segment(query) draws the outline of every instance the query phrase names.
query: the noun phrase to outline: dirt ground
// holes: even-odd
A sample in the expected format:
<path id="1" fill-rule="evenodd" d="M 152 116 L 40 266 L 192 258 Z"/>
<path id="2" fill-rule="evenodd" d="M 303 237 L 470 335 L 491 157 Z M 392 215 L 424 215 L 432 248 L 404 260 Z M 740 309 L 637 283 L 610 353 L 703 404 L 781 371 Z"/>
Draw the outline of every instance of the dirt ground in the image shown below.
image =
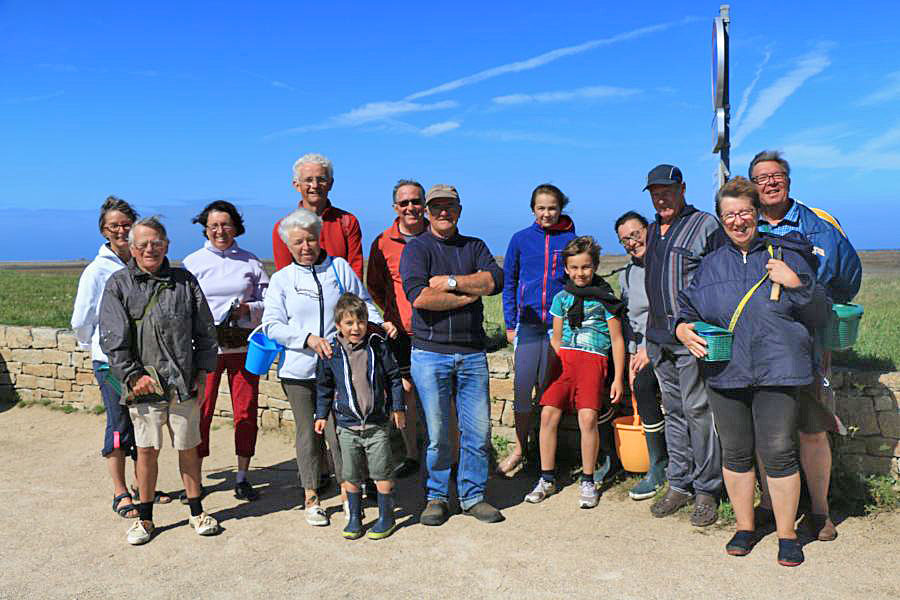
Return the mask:
<path id="1" fill-rule="evenodd" d="M 159 534 L 145 547 L 128 547 L 124 536 L 130 523 L 110 511 L 111 486 L 98 453 L 104 417 L 82 413 L 68 414 L 37 406 L 0 411 L 0 478 L 4 510 L 0 511 L 0 598 L 189 598 L 193 597 L 444 598 L 543 598 L 575 595 L 606 598 L 896 598 L 900 585 L 900 514 L 871 519 L 852 518 L 840 523 L 838 541 L 805 545 L 807 563 L 793 570 L 776 565 L 777 539 L 769 534 L 746 559 L 727 557 L 722 550 L 732 531 L 726 528 L 694 529 L 683 515 L 662 519 L 651 518 L 648 503 L 629 501 L 618 487 L 606 492 L 596 510 L 578 510 L 574 485 L 539 505 L 523 504 L 522 497 L 534 482 L 525 474 L 509 480 L 491 479 L 488 498 L 503 509 L 507 521 L 489 526 L 458 514 L 438 529 L 418 525 L 415 516 L 421 508 L 419 480 L 403 482 L 397 492 L 403 526 L 390 539 L 346 541 L 339 535 L 344 519 L 338 511 L 330 527 L 310 528 L 297 508 L 300 500 L 292 444 L 282 434 L 261 435 L 250 476 L 264 494 L 256 503 L 242 503 L 233 497 L 232 429 L 224 426 L 212 433 L 212 456 L 204 466 L 204 484 L 213 490 L 203 504 L 225 528 L 218 537 L 200 538 L 187 525 L 188 508 L 176 502 L 154 508 Z M 169 447 L 161 453 L 160 489 L 180 491 L 176 452 Z M 366 524 L 376 519 L 377 508 L 366 509 Z M 326 501 L 330 513 L 340 508 L 338 498 Z"/>

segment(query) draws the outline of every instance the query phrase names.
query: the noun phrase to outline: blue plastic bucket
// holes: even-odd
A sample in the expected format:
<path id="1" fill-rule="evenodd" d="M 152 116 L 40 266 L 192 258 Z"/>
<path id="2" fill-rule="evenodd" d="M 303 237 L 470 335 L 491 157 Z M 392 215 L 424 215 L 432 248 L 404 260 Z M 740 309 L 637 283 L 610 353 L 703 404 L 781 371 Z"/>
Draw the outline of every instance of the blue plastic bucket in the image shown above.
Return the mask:
<path id="1" fill-rule="evenodd" d="M 248 350 L 245 362 L 245 368 L 252 373 L 259 375 L 263 375 L 267 373 L 279 354 L 283 356 L 285 351 L 284 346 L 267 337 L 261 330 L 262 324 L 251 333 L 248 339 Z"/>

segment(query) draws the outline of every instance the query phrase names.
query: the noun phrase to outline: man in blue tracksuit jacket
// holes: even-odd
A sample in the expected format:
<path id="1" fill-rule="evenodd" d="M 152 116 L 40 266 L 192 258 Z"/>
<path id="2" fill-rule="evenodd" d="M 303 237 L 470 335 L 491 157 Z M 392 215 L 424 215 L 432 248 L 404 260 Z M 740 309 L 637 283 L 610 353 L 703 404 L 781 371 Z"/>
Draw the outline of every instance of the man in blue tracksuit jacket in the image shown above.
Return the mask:
<path id="1" fill-rule="evenodd" d="M 790 197 L 790 166 L 779 152 L 766 150 L 757 154 L 750 163 L 749 174 L 759 193 L 762 206 L 759 224 L 760 231 L 783 235 L 793 231 L 803 234 L 813 246 L 813 252 L 818 258 L 817 280 L 824 286 L 830 298 L 836 303 L 848 303 L 860 289 L 862 272 L 861 261 L 853 246 L 841 230 L 819 216 L 809 208 Z M 812 386 L 798 389 L 798 419 L 800 458 L 809 490 L 813 513 L 804 520 L 811 535 L 822 541 L 834 540 L 838 532 L 830 519 L 827 498 L 831 467 L 831 452 L 826 432 L 835 429 L 835 423 L 832 402 L 822 402 L 817 398 L 828 391 L 827 376 L 830 365 L 830 354 L 817 341 L 816 354 L 817 379 Z M 769 520 L 771 502 L 766 494 L 761 501 L 759 515 L 761 520 Z"/>

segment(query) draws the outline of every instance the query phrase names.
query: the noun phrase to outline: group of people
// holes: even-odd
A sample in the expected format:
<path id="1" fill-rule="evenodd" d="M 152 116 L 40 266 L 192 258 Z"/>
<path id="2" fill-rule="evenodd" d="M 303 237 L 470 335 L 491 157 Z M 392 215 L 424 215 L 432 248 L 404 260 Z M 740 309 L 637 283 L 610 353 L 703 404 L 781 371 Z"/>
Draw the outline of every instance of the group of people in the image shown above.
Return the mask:
<path id="1" fill-rule="evenodd" d="M 236 498 L 253 501 L 259 494 L 246 477 L 256 440 L 258 377 L 245 368 L 248 337 L 256 328 L 286 349 L 277 371 L 294 416 L 298 473 L 309 525 L 330 524 L 318 497 L 332 470 L 343 501 L 345 538 L 384 539 L 396 530 L 391 482 L 420 472 L 417 425 L 424 419 L 426 504 L 418 522 L 437 527 L 451 517 L 452 483 L 462 513 L 491 524 L 505 518 L 485 497 L 490 465 L 490 409 L 482 297 L 502 293 L 508 341 L 515 344 L 515 447 L 496 469 L 510 476 L 524 459 L 538 405 L 540 475 L 526 502 L 541 502 L 556 491 L 556 436 L 563 413 L 576 411 L 581 437 L 580 507 L 597 506 L 599 484 L 615 470 L 611 421 L 628 388 L 635 395 L 650 458 L 649 472 L 629 493 L 636 500 L 652 498 L 666 481 L 669 490 L 650 507 L 661 518 L 693 502 L 692 525 L 715 523 L 723 482 L 736 511 L 737 531 L 725 550 L 732 555 L 748 554 L 757 540 L 756 528 L 774 520 L 779 538 L 779 563 L 792 566 L 804 561 L 795 528 L 802 464 L 813 504 L 806 519 L 818 540 L 837 536 L 826 506 L 831 455 L 827 435 L 836 420 L 828 405 L 828 354 L 820 337 L 832 302 L 848 302 L 860 288 L 860 260 L 838 223 L 790 198 L 789 164 L 775 151 L 755 156 L 747 179 L 736 177 L 717 192 L 715 217 L 686 203 L 681 170 L 668 164 L 651 169 L 646 183 L 656 214 L 650 222 L 635 210 L 624 213 L 613 226 L 631 260 L 619 275 L 621 297 L 597 273 L 600 249 L 591 236 L 577 236 L 572 219 L 563 212 L 569 199 L 553 184 L 538 185 L 529 200 L 534 222 L 512 237 L 501 268 L 483 240 L 459 233 L 462 204 L 456 187 L 440 184 L 427 190 L 415 180 L 399 180 L 392 192 L 393 223 L 372 242 L 364 278 L 361 231 L 355 216 L 330 204 L 334 167 L 326 157 L 309 153 L 294 163 L 293 184 L 302 196 L 297 208 L 274 225 L 273 243 L 276 271 L 270 278 L 257 257 L 235 243 L 245 229 L 241 213 L 228 201 L 213 201 L 195 219 L 207 241 L 178 268 L 169 265 L 167 231 L 157 217 L 141 218 L 127 202 L 110 196 L 101 209 L 99 227 L 106 242 L 81 277 L 72 324 L 80 343 L 91 351 L 108 418 L 103 450 L 114 486 L 113 511 L 133 521 L 127 542 L 140 545 L 154 537 L 153 504 L 173 501 L 155 487 L 164 424 L 177 450 L 191 524 L 201 536 L 218 533 L 218 523 L 202 509 L 201 461 L 209 454 L 209 432 L 221 378 L 227 372 L 235 426 Z M 734 336 L 731 361 L 705 363 L 706 343 L 695 329 L 697 321 L 731 329 Z M 379 518 L 367 528 L 363 526 L 362 494 L 378 500 Z M 390 440 L 391 429 L 402 431 L 406 457 L 394 461 Z M 125 480 L 125 456 L 134 456 L 137 487 L 129 492 Z M 764 500 L 754 510 L 757 455 Z"/>

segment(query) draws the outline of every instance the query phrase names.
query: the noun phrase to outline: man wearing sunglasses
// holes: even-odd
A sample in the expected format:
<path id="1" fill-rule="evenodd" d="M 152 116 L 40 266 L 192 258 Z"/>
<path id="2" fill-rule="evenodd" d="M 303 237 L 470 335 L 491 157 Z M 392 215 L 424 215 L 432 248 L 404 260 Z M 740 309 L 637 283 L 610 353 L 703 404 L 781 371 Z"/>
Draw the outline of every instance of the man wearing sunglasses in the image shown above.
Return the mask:
<path id="1" fill-rule="evenodd" d="M 416 440 L 416 393 L 410 373 L 412 322 L 412 307 L 405 295 L 400 274 L 400 259 L 408 241 L 423 233 L 429 224 L 425 217 L 425 191 L 420 182 L 401 178 L 393 187 L 392 206 L 397 216 L 391 226 L 375 238 L 371 246 L 366 274 L 366 285 L 373 300 L 384 311 L 384 319 L 396 325 L 398 329 L 397 339 L 388 339 L 388 343 L 400 367 L 407 410 L 406 427 L 403 432 L 407 458 L 392 472 L 392 479 L 401 479 L 417 473 L 419 468 Z"/>
<path id="2" fill-rule="evenodd" d="M 457 190 L 452 186 L 440 184 L 432 187 L 426 196 L 429 225 L 425 232 L 407 242 L 400 261 L 400 270 L 405 294 L 412 307 L 412 342 L 411 375 L 419 395 L 429 440 L 426 455 L 428 475 L 426 485 L 427 504 L 419 519 L 422 524 L 432 526 L 442 525 L 450 517 L 449 492 L 454 444 L 451 437 L 451 401 L 454 395 L 460 435 L 459 463 L 456 476 L 458 496 L 463 513 L 489 523 L 503 520 L 501 513 L 484 499 L 488 475 L 490 439 L 489 379 L 485 348 L 482 296 L 499 294 L 503 286 L 503 272 L 484 242 L 477 238 L 461 235 L 456 227 L 462 210 Z"/>

